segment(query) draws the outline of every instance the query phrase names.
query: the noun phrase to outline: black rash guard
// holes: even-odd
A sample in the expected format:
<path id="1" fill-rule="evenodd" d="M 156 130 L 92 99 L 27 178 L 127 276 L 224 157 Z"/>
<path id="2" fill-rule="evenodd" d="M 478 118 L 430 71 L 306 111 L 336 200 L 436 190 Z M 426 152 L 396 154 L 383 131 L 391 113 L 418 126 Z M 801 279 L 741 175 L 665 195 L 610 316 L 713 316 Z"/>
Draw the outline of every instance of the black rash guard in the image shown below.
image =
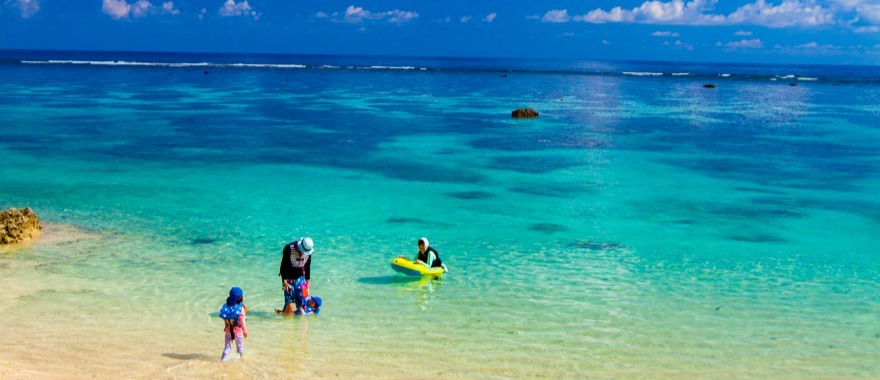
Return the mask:
<path id="1" fill-rule="evenodd" d="M 426 263 L 431 267 L 438 267 L 442 266 L 442 261 L 440 258 L 439 254 L 436 250 L 431 247 L 427 247 L 425 252 L 419 252 L 417 258 L 419 260 Z M 435 258 L 433 263 L 428 262 L 429 257 L 429 253 L 433 253 Z"/>
<path id="2" fill-rule="evenodd" d="M 296 247 L 297 243 L 296 241 L 288 244 L 284 247 L 282 261 L 281 260 L 279 275 L 284 279 L 295 279 L 304 276 L 308 282 L 310 279 L 310 273 L 311 255 L 307 255 L 305 263 L 302 267 L 296 266 L 291 262 L 291 256 L 293 256 L 293 260 L 299 262 L 303 256 Z"/>

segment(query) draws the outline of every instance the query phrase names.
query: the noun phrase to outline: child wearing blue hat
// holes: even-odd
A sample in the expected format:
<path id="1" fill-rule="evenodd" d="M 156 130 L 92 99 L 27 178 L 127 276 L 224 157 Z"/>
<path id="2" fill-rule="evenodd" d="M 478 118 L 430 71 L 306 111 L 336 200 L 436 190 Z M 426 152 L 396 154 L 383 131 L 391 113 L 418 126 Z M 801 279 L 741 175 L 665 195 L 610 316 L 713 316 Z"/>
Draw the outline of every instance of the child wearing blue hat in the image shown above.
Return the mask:
<path id="1" fill-rule="evenodd" d="M 304 277 L 300 277 L 294 281 L 290 287 L 290 292 L 286 292 L 286 305 L 285 309 L 275 309 L 276 313 L 288 315 L 292 314 L 296 315 L 311 314 L 317 314 L 322 304 L 321 298 L 316 296 L 310 296 L 308 283 Z"/>
<path id="2" fill-rule="evenodd" d="M 312 296 L 305 301 L 303 307 L 298 310 L 294 313 L 298 315 L 307 314 L 317 314 L 320 312 L 320 308 L 322 304 L 322 299 L 316 296 Z"/>
<path id="3" fill-rule="evenodd" d="M 225 345 L 221 358 L 222 362 L 228 360 L 228 356 L 232 348 L 232 340 L 235 340 L 239 355 L 243 357 L 243 350 L 244 346 L 243 339 L 248 336 L 246 321 L 246 315 L 247 309 L 243 302 L 243 290 L 238 287 L 232 287 L 225 304 L 221 307 L 219 315 L 224 321 Z"/>

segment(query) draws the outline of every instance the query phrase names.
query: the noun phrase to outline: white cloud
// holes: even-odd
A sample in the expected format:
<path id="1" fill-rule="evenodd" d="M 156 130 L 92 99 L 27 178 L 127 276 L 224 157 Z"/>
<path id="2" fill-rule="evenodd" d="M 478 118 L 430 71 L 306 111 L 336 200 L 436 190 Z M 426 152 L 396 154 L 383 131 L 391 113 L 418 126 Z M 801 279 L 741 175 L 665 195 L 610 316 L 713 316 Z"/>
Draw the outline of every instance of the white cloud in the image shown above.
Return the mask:
<path id="1" fill-rule="evenodd" d="M 739 36 L 750 36 L 754 34 L 750 31 L 738 30 L 740 31 L 735 32 L 734 35 Z"/>
<path id="2" fill-rule="evenodd" d="M 6 0 L 5 3 L 8 4 L 12 3 L 12 6 L 19 9 L 21 13 L 21 18 L 28 18 L 37 13 L 40 9 L 40 0 Z"/>
<path id="3" fill-rule="evenodd" d="M 320 19 L 326 19 L 330 17 L 328 14 L 322 11 L 319 11 L 315 13 L 314 17 Z"/>
<path id="4" fill-rule="evenodd" d="M 869 22 L 875 24 L 880 24 L 880 4 L 875 0 L 834 0 L 834 2 L 837 6 L 846 11 L 855 11 L 860 18 L 864 18 Z"/>
<path id="5" fill-rule="evenodd" d="M 198 15 L 198 19 L 204 19 L 204 15 L 207 13 L 207 9 L 205 8 L 203 8 Z"/>
<path id="6" fill-rule="evenodd" d="M 592 23 L 635 23 L 681 25 L 757 25 L 778 28 L 792 26 L 810 27 L 835 23 L 834 14 L 830 9 L 817 4 L 815 0 L 783 0 L 778 6 L 763 0 L 758 0 L 754 3 L 743 5 L 728 15 L 712 13 L 719 0 L 672 0 L 668 1 L 651 0 L 629 10 L 618 6 L 606 11 L 598 8 L 581 15 L 577 15 L 566 19 L 557 17 L 554 22 L 567 22 L 565 20 Z M 861 0 L 837 0 L 841 1 L 863 1 Z M 544 16 L 549 15 L 556 10 L 552 10 Z"/>
<path id="7" fill-rule="evenodd" d="M 167 13 L 173 15 L 177 15 L 181 12 L 180 11 L 179 9 L 175 9 L 172 1 L 169 1 L 162 4 L 162 8 L 164 13 Z"/>
<path id="8" fill-rule="evenodd" d="M 807 0 L 803 3 L 797 0 L 786 0 L 777 6 L 768 5 L 764 0 L 759 0 L 755 3 L 741 6 L 734 12 L 727 16 L 727 24 L 751 24 L 779 28 L 793 26 L 816 26 L 836 23 L 832 11 L 817 4 L 811 0 Z"/>
<path id="9" fill-rule="evenodd" d="M 351 5 L 345 9 L 344 15 L 340 15 L 338 12 L 334 12 L 331 17 L 327 17 L 327 13 L 321 12 L 316 13 L 316 18 L 328 18 L 332 21 L 336 22 L 357 23 L 361 23 L 365 21 L 375 21 L 386 20 L 390 23 L 405 23 L 413 20 L 419 17 L 418 12 L 408 11 L 402 11 L 398 9 L 382 12 L 372 12 L 361 7 Z"/>
<path id="10" fill-rule="evenodd" d="M 694 47 L 693 44 L 689 43 L 685 43 L 679 40 L 676 40 L 674 44 L 677 48 L 682 48 L 687 50 L 692 51 Z"/>
<path id="11" fill-rule="evenodd" d="M 131 10 L 131 6 L 124 0 L 103 0 L 102 9 L 103 12 L 111 16 L 112 18 L 117 19 L 127 18 Z"/>
<path id="12" fill-rule="evenodd" d="M 880 26 L 872 25 L 870 26 L 864 26 L 855 28 L 854 31 L 856 33 L 876 33 L 880 32 Z"/>
<path id="13" fill-rule="evenodd" d="M 130 12 L 131 16 L 136 17 L 144 17 L 156 11 L 155 7 L 147 0 L 139 0 L 132 4 L 130 8 Z"/>
<path id="14" fill-rule="evenodd" d="M 666 31 L 656 31 L 651 33 L 651 36 L 660 37 L 678 37 L 679 33 L 678 32 Z"/>
<path id="15" fill-rule="evenodd" d="M 220 7 L 219 14 L 225 17 L 247 15 L 252 9 L 247 0 L 237 3 L 233 0 L 227 0 L 221 8 Z"/>
<path id="16" fill-rule="evenodd" d="M 148 0 L 139 0 L 129 3 L 125 0 L 103 0 L 102 7 L 102 12 L 117 20 L 131 17 L 136 18 L 144 17 L 159 13 L 177 15 L 181 12 L 174 8 L 173 2 L 169 1 L 162 3 L 161 10 Z M 202 18 L 200 14 L 199 18 Z"/>
<path id="17" fill-rule="evenodd" d="M 541 16 L 536 14 L 534 15 L 530 15 L 525 18 L 532 20 L 536 20 L 541 19 Z"/>
<path id="18" fill-rule="evenodd" d="M 851 53 L 862 50 L 862 46 L 851 46 L 847 47 L 828 44 L 820 44 L 814 41 L 807 43 L 793 46 L 787 45 L 788 46 L 777 45 L 773 47 L 777 53 L 795 55 L 826 56 L 833 55 L 840 55 L 846 53 L 847 51 Z"/>
<path id="19" fill-rule="evenodd" d="M 497 16 L 497 13 L 493 12 L 494 13 L 487 14 L 483 19 L 483 21 L 488 23 L 492 23 Z"/>
<path id="20" fill-rule="evenodd" d="M 739 41 L 731 41 L 724 45 L 724 46 L 732 48 L 761 48 L 764 46 L 763 43 L 760 39 L 744 39 Z"/>
<path id="21" fill-rule="evenodd" d="M 563 23 L 568 22 L 572 19 L 568 14 L 567 9 L 557 10 L 559 9 L 554 9 L 547 12 L 541 19 L 542 22 L 553 23 Z"/>
<path id="22" fill-rule="evenodd" d="M 601 43 L 604 45 L 609 45 L 611 44 L 610 41 L 604 39 L 600 41 L 602 42 Z"/>
<path id="23" fill-rule="evenodd" d="M 461 23 L 466 23 L 473 17 L 469 16 L 462 16 L 460 20 Z"/>
<path id="24" fill-rule="evenodd" d="M 437 21 L 444 23 L 450 23 L 451 21 L 451 17 L 447 16 L 448 17 L 439 20 Z"/>
<path id="25" fill-rule="evenodd" d="M 390 12 L 392 16 L 388 19 L 390 23 L 402 23 L 407 22 L 419 17 L 418 13 L 410 11 L 400 11 L 396 9 Z"/>
<path id="26" fill-rule="evenodd" d="M 236 2 L 233 0 L 227 0 L 218 12 L 222 17 L 245 16 L 253 17 L 254 20 L 258 20 L 262 14 L 254 10 L 249 4 L 247 0 L 240 2 Z"/>
<path id="27" fill-rule="evenodd" d="M 621 22 L 630 23 L 682 24 L 699 25 L 717 24 L 723 21 L 724 16 L 703 13 L 711 8 L 717 0 L 693 0 L 686 3 L 682 0 L 674 0 L 667 2 L 652 0 L 644 3 L 640 6 L 627 11 L 619 6 L 607 11 L 600 9 L 595 9 L 581 16 L 575 16 L 573 20 L 591 23 Z"/>

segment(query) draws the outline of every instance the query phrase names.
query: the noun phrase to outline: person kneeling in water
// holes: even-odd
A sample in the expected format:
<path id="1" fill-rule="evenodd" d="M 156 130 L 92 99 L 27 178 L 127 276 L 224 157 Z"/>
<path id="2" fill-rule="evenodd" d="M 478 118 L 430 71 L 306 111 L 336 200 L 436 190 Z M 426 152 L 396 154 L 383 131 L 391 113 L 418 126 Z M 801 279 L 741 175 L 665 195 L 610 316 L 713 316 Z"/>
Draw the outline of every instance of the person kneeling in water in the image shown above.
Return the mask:
<path id="1" fill-rule="evenodd" d="M 322 299 L 316 296 L 312 296 L 305 302 L 303 307 L 295 312 L 296 315 L 311 314 L 318 314 L 322 305 Z"/>
<path id="2" fill-rule="evenodd" d="M 428 267 L 442 267 L 446 273 L 449 270 L 439 257 L 439 253 L 432 247 L 430 247 L 427 238 L 423 237 L 418 240 L 418 245 L 419 251 L 414 261 L 425 265 Z M 404 257 L 403 255 L 398 257 Z"/>

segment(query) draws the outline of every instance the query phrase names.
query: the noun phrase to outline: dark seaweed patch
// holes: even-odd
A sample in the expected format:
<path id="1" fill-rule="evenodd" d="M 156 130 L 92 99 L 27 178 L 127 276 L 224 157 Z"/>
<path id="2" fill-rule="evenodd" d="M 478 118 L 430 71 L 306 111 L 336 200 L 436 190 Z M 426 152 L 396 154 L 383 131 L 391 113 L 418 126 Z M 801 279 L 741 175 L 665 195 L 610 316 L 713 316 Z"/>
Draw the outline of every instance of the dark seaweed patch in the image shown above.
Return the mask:
<path id="1" fill-rule="evenodd" d="M 683 202 L 675 200 L 670 200 L 664 203 L 667 209 L 674 207 L 678 208 L 688 213 L 699 213 L 732 218 L 751 219 L 765 219 L 798 218 L 804 216 L 804 212 L 788 207 L 751 207 L 715 202 Z"/>
<path id="2" fill-rule="evenodd" d="M 767 219 L 790 218 L 799 218 L 803 216 L 803 213 L 798 211 L 780 208 L 755 208 L 728 206 L 728 207 L 723 206 L 706 209 L 708 212 L 715 215 L 754 219 Z"/>
<path id="3" fill-rule="evenodd" d="M 766 197 L 754 197 L 750 201 L 757 204 L 770 205 L 781 207 L 799 209 L 821 209 L 839 212 L 849 213 L 877 220 L 880 220 L 880 203 L 859 201 L 839 200 L 820 198 L 799 198 L 766 196 Z"/>
<path id="4" fill-rule="evenodd" d="M 566 198 L 571 198 L 576 196 L 582 192 L 582 190 L 571 186 L 548 184 L 541 185 L 537 184 L 525 184 L 508 188 L 509 191 L 525 194 L 551 197 Z"/>
<path id="5" fill-rule="evenodd" d="M 447 227 L 451 225 L 449 223 L 441 222 L 430 220 L 425 220 L 416 218 L 402 217 L 392 217 L 387 219 L 386 218 L 386 223 L 393 224 L 413 224 L 423 226 L 438 226 Z"/>
<path id="6" fill-rule="evenodd" d="M 170 91 L 166 89 L 160 90 L 162 91 L 156 90 L 143 91 L 132 95 L 130 99 L 134 100 L 164 102 L 180 102 L 190 97 L 190 94 L 178 91 Z"/>
<path id="7" fill-rule="evenodd" d="M 761 193 L 765 194 L 784 195 L 788 193 L 782 191 L 769 189 L 750 187 L 736 187 L 735 190 L 745 192 Z"/>
<path id="8" fill-rule="evenodd" d="M 564 226 L 559 224 L 549 223 L 538 223 L 530 225 L 529 229 L 531 230 L 549 234 L 554 233 L 567 231 L 569 229 Z"/>
<path id="9" fill-rule="evenodd" d="M 569 247 L 583 249 L 599 251 L 615 250 L 620 249 L 626 248 L 624 244 L 609 242 L 597 242 L 581 240 L 576 242 L 569 244 Z"/>
<path id="10" fill-rule="evenodd" d="M 756 233 L 758 234 L 744 235 L 738 235 L 728 236 L 732 240 L 753 243 L 783 243 L 788 241 L 783 238 L 777 236 L 764 233 Z"/>
<path id="11" fill-rule="evenodd" d="M 465 192 L 458 192 L 446 193 L 451 197 L 459 199 L 470 200 L 483 199 L 492 198 L 494 195 L 490 193 L 482 191 L 467 191 Z"/>
<path id="12" fill-rule="evenodd" d="M 378 163 L 362 165 L 357 166 L 361 168 L 367 167 L 370 170 L 377 172 L 387 177 L 416 182 L 453 183 L 476 183 L 484 181 L 485 177 L 477 172 L 467 170 L 437 167 L 428 165 L 411 164 L 400 162 L 394 162 Z"/>
<path id="13" fill-rule="evenodd" d="M 575 133 L 567 128 L 564 128 L 556 133 L 545 133 L 541 134 L 531 133 L 513 134 L 497 137 L 475 140 L 471 144 L 474 148 L 479 149 L 496 150 L 518 152 L 531 152 L 546 149 L 591 149 L 611 146 L 610 142 L 606 139 L 600 138 L 585 134 L 582 132 Z"/>
<path id="14" fill-rule="evenodd" d="M 513 157 L 495 157 L 489 167 L 493 169 L 508 170 L 521 173 L 534 174 L 541 174 L 577 166 L 579 164 L 572 160 L 561 157 L 547 156 L 536 157 L 526 156 L 515 156 Z"/>
<path id="15" fill-rule="evenodd" d="M 399 217 L 394 217 L 386 219 L 386 223 L 398 224 L 415 223 L 423 223 L 425 222 L 420 219 L 413 218 Z"/>
<path id="16" fill-rule="evenodd" d="M 191 243 L 195 245 L 210 244 L 215 243 L 219 241 L 219 239 L 215 238 L 196 238 L 191 240 Z"/>

